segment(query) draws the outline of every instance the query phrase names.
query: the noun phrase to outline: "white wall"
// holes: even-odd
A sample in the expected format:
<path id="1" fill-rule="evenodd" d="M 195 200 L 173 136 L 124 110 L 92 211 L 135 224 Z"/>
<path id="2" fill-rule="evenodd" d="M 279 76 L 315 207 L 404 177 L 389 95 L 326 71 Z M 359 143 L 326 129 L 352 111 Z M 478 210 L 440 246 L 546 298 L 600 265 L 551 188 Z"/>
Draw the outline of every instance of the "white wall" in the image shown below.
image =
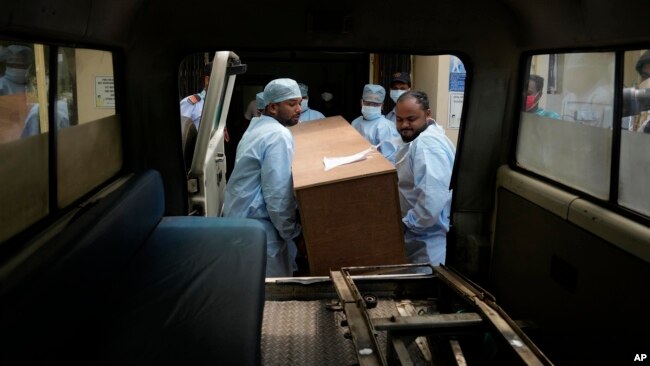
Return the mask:
<path id="1" fill-rule="evenodd" d="M 77 93 L 77 106 L 78 110 L 79 124 L 97 120 L 115 114 L 115 108 L 101 108 L 96 105 L 96 101 L 95 86 L 96 76 L 113 76 L 112 53 L 104 51 L 81 49 L 76 49 L 75 54 L 76 71 Z"/>
<path id="2" fill-rule="evenodd" d="M 426 92 L 429 97 L 433 118 L 444 128 L 447 136 L 456 146 L 457 142 L 459 129 L 448 128 L 449 96 L 449 82 L 450 56 L 446 55 L 442 56 L 413 56 L 412 89 Z"/>

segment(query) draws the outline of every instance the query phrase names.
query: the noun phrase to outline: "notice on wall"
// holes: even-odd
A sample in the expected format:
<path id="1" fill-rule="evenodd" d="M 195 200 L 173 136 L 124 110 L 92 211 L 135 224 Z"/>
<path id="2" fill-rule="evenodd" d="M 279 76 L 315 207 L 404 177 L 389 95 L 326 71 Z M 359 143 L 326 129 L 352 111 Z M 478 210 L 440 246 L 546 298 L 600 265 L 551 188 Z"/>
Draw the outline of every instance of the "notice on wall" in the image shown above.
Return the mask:
<path id="1" fill-rule="evenodd" d="M 466 70 L 463 63 L 458 57 L 454 56 L 450 56 L 449 84 L 449 92 L 463 92 L 465 83 L 466 74 Z"/>
<path id="2" fill-rule="evenodd" d="M 113 76 L 95 76 L 95 108 L 115 108 L 115 92 L 114 85 Z"/>
<path id="3" fill-rule="evenodd" d="M 464 92 L 450 92 L 449 95 L 448 123 L 448 129 L 459 129 L 464 98 Z"/>

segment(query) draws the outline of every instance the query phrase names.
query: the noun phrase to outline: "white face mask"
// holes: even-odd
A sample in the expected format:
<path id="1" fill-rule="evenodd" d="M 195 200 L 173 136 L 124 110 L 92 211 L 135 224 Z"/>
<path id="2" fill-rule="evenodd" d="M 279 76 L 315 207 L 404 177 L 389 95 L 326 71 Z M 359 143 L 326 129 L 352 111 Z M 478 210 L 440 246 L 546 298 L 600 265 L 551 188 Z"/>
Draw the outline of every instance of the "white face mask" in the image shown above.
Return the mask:
<path id="1" fill-rule="evenodd" d="M 25 69 L 21 69 L 9 67 L 7 67 L 5 71 L 5 77 L 9 80 L 17 84 L 26 84 L 27 76 L 27 70 Z"/>
<path id="2" fill-rule="evenodd" d="M 301 108 L 303 112 L 307 110 L 308 110 L 308 100 L 306 99 L 302 99 L 301 104 Z"/>
<path id="3" fill-rule="evenodd" d="M 363 105 L 361 111 L 362 114 L 365 120 L 373 120 L 381 116 L 381 107 L 377 106 L 377 107 L 373 106 L 369 106 Z"/>
<path id="4" fill-rule="evenodd" d="M 638 89 L 649 89 L 650 87 L 650 78 L 647 79 L 640 83 Z"/>
<path id="5" fill-rule="evenodd" d="M 321 94 L 321 98 L 326 102 L 328 102 L 333 99 L 333 95 L 332 94 L 328 92 L 325 92 Z"/>
<path id="6" fill-rule="evenodd" d="M 398 98 L 407 91 L 405 90 L 400 90 L 396 89 L 396 90 L 391 89 L 390 92 L 390 96 L 393 101 L 393 102 L 397 103 Z"/>

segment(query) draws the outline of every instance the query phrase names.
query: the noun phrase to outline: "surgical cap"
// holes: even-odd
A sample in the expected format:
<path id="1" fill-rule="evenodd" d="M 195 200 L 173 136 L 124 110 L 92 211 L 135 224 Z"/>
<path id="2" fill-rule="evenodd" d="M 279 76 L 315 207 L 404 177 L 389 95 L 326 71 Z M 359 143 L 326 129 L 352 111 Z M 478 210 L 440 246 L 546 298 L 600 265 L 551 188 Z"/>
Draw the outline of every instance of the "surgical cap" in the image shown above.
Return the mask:
<path id="1" fill-rule="evenodd" d="M 12 65 L 17 65 L 28 66 L 33 63 L 33 51 L 28 47 L 20 45 L 11 45 L 5 48 L 4 54 L 6 63 Z"/>
<path id="2" fill-rule="evenodd" d="M 383 103 L 385 98 L 386 93 L 384 88 L 382 86 L 373 84 L 366 84 L 363 89 L 362 100 L 368 102 Z"/>
<path id="3" fill-rule="evenodd" d="M 268 83 L 264 89 L 263 98 L 266 103 L 277 103 L 291 99 L 301 98 L 302 96 L 299 87 L 295 80 L 286 78 L 282 78 L 280 79 L 275 79 Z"/>
<path id="4" fill-rule="evenodd" d="M 256 94 L 256 107 L 258 110 L 262 110 L 265 109 L 266 105 L 266 103 L 264 99 L 264 93 L 262 92 Z"/>
<path id="5" fill-rule="evenodd" d="M 300 89 L 302 96 L 303 97 L 309 96 L 308 95 L 308 87 L 307 85 L 302 83 L 298 83 L 298 85 Z"/>

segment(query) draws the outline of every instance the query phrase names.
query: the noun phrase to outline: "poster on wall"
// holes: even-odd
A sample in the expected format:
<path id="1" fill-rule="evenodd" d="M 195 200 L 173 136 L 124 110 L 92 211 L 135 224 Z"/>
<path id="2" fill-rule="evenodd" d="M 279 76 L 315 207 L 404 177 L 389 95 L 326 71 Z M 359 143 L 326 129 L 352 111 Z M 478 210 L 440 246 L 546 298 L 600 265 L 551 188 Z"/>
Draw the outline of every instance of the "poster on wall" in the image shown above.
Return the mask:
<path id="1" fill-rule="evenodd" d="M 115 92 L 114 87 L 113 76 L 95 76 L 95 108 L 115 108 Z"/>
<path id="2" fill-rule="evenodd" d="M 450 92 L 449 95 L 448 121 L 448 129 L 459 129 L 460 125 L 461 116 L 464 97 L 464 92 Z"/>
<path id="3" fill-rule="evenodd" d="M 459 129 L 460 125 L 461 116 L 464 97 L 464 88 L 466 76 L 466 70 L 461 60 L 455 56 L 450 56 L 449 73 L 449 93 L 448 124 L 448 129 Z"/>
<path id="4" fill-rule="evenodd" d="M 449 92 L 464 92 L 464 87 L 466 75 L 466 71 L 464 65 L 460 59 L 455 56 L 450 56 L 449 82 Z"/>

